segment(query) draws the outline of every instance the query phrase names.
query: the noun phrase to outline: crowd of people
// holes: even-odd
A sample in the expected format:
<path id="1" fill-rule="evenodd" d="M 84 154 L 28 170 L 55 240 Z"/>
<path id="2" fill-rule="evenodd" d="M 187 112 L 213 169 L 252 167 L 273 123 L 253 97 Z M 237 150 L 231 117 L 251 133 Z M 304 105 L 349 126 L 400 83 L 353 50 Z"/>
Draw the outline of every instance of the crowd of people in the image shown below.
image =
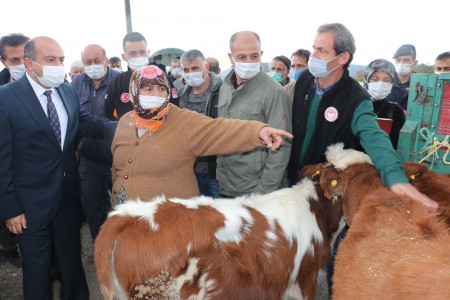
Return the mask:
<path id="1" fill-rule="evenodd" d="M 367 66 L 362 86 L 350 76 L 348 69 L 356 50 L 354 37 L 343 24 L 333 23 L 319 26 L 311 52 L 302 48 L 293 52 L 290 59 L 282 55 L 272 58 L 268 74 L 262 70 L 262 43 L 258 34 L 250 31 L 238 31 L 230 37 L 228 55 L 232 68 L 222 81 L 219 62 L 196 49 L 186 51 L 167 67 L 150 61 L 146 38 L 138 32 L 127 33 L 123 40 L 122 57 L 108 57 L 105 49 L 97 44 L 86 45 L 79 60 L 71 63 L 68 82 L 64 69 L 64 51 L 55 39 L 41 36 L 31 39 L 22 34 L 11 34 L 0 39 L 0 59 L 5 67 L 0 73 L 0 173 L 0 250 L 11 265 L 23 268 L 24 299 L 51 299 L 51 268 L 57 268 L 60 275 L 62 299 L 88 299 L 89 293 L 80 256 L 80 231 L 82 210 L 86 217 L 93 243 L 110 208 L 135 198 L 147 201 L 160 194 L 170 197 L 187 198 L 201 194 L 217 198 L 231 198 L 254 193 L 265 194 L 297 183 L 300 169 L 306 165 L 323 162 L 326 147 L 342 141 L 346 147 L 365 151 L 371 158 L 385 184 L 398 194 L 409 196 L 434 211 L 438 205 L 410 185 L 395 153 L 400 130 L 405 122 L 409 84 L 417 62 L 415 46 L 402 44 L 393 56 L 394 62 L 378 57 Z M 450 72 L 450 51 L 436 57 L 435 73 Z M 387 130 L 381 119 L 389 121 Z"/>

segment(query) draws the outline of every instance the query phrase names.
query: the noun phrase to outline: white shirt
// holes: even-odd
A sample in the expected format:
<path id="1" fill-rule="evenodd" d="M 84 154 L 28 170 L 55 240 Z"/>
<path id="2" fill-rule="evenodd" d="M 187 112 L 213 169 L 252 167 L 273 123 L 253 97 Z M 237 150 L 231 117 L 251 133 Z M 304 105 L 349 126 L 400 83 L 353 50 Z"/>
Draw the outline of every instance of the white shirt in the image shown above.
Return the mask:
<path id="1" fill-rule="evenodd" d="M 60 124 L 61 134 L 61 149 L 63 149 L 64 145 L 67 128 L 68 116 L 62 101 L 58 94 L 54 88 L 46 89 L 33 80 L 26 72 L 26 75 L 45 113 L 48 118 L 47 105 L 47 96 L 43 93 L 48 90 L 52 91 L 51 92 L 51 97 L 56 109 L 58 116 Z"/>

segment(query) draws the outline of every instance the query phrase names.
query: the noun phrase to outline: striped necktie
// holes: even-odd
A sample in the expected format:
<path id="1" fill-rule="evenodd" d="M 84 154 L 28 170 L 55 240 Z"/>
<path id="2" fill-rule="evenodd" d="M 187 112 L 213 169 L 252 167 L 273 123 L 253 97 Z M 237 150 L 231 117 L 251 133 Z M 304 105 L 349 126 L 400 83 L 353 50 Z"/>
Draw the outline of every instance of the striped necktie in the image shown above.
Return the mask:
<path id="1" fill-rule="evenodd" d="M 61 132 L 60 123 L 56 108 L 52 100 L 51 96 L 51 92 L 52 91 L 48 90 L 44 92 L 44 94 L 47 98 L 47 109 L 48 117 L 50 124 L 54 131 L 56 137 L 60 145 L 61 145 Z"/>

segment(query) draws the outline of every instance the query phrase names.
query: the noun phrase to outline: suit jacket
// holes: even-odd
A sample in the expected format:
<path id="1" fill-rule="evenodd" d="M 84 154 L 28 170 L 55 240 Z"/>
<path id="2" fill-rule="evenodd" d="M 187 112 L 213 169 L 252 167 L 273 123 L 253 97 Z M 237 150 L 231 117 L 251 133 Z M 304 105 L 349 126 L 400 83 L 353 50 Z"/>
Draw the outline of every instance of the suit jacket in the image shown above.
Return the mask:
<path id="1" fill-rule="evenodd" d="M 80 105 L 74 87 L 64 82 L 56 90 L 62 100 L 68 116 L 68 123 L 64 146 L 62 150 L 35 93 L 28 80 L 27 75 L 17 80 L 0 88 L 0 220 L 5 220 L 24 213 L 27 221 L 42 222 L 52 220 L 62 201 L 80 201 L 80 188 L 79 177 L 75 155 L 76 146 L 75 141 L 77 132 L 94 137 L 103 137 L 112 139 L 117 122 L 110 121 L 90 115 Z M 68 196 L 63 199 L 63 190 Z"/>
<path id="2" fill-rule="evenodd" d="M 0 72 L 0 86 L 5 84 L 9 83 L 9 81 L 11 77 L 9 70 L 6 68 L 5 68 L 1 71 Z"/>

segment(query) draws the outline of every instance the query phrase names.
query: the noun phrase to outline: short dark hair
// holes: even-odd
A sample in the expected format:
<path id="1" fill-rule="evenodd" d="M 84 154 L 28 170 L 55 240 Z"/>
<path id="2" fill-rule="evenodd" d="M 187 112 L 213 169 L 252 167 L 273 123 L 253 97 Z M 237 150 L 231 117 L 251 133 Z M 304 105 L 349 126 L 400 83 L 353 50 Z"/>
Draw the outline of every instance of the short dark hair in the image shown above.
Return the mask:
<path id="1" fill-rule="evenodd" d="M 444 52 L 440 54 L 436 57 L 436 61 L 441 61 L 446 60 L 450 58 L 450 51 L 445 51 L 447 52 Z"/>
<path id="2" fill-rule="evenodd" d="M 30 38 L 22 34 L 18 33 L 14 33 L 0 38 L 0 57 L 4 59 L 6 58 L 4 52 L 5 47 L 7 46 L 16 47 L 24 44 L 30 40 Z"/>
<path id="3" fill-rule="evenodd" d="M 117 62 L 121 62 L 121 59 L 118 57 L 114 56 L 114 57 L 109 58 L 109 63 L 112 64 Z"/>
<path id="4" fill-rule="evenodd" d="M 146 40 L 144 36 L 138 32 L 129 32 L 131 33 L 127 33 L 123 39 L 123 48 L 125 51 L 125 46 L 126 42 L 134 42 L 143 41 L 147 44 Z"/>
<path id="5" fill-rule="evenodd" d="M 293 56 L 297 56 L 304 57 L 307 62 L 308 62 L 311 52 L 305 49 L 300 49 L 296 50 L 296 51 L 292 53 L 291 58 L 291 60 Z"/>
<path id="6" fill-rule="evenodd" d="M 291 60 L 285 56 L 283 55 L 279 55 L 281 56 L 277 56 L 273 58 L 273 60 L 280 61 L 286 66 L 287 71 L 289 71 L 291 66 Z"/>

